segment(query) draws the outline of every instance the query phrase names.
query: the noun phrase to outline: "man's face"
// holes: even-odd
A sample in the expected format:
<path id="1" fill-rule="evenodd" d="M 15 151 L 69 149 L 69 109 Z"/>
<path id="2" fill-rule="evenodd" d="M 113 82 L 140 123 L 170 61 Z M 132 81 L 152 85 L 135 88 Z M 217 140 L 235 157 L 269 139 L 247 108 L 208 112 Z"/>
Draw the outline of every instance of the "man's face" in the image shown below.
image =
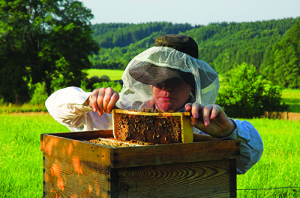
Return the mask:
<path id="1" fill-rule="evenodd" d="M 155 103 L 155 108 L 162 110 L 166 112 L 171 111 L 169 110 L 177 111 L 185 105 L 189 98 L 190 93 L 192 89 L 190 85 L 181 79 L 177 78 L 176 78 L 168 80 L 156 85 L 150 85 L 152 91 L 152 95 Z"/>

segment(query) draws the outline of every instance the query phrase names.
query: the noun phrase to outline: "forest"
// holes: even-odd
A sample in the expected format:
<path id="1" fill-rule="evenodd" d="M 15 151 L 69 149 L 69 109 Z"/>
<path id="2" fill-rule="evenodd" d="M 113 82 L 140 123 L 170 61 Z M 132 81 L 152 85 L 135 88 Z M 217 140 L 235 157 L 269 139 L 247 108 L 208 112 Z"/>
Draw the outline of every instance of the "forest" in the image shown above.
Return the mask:
<path id="1" fill-rule="evenodd" d="M 199 48 L 199 59 L 203 60 L 210 64 L 217 72 L 224 75 L 233 68 L 243 63 L 255 66 L 258 72 L 267 79 L 285 88 L 300 88 L 300 60 L 300 17 L 295 18 L 288 18 L 276 20 L 237 23 L 233 22 L 229 23 L 225 22 L 217 23 L 212 23 L 206 26 L 193 26 L 189 24 L 175 24 L 168 22 L 156 22 L 136 24 L 114 23 L 92 25 L 93 32 L 93 37 L 100 47 L 99 53 L 95 54 L 91 57 L 92 67 L 102 69 L 124 69 L 130 60 L 135 56 L 144 50 L 152 46 L 156 37 L 165 34 L 183 34 L 193 37 L 198 44 Z"/>
<path id="2" fill-rule="evenodd" d="M 249 77 L 255 72 L 259 73 L 257 78 L 267 80 L 262 85 L 270 82 L 283 88 L 295 89 L 300 88 L 300 17 L 263 21 L 237 23 L 233 22 L 219 22 L 206 25 L 176 24 L 169 22 L 153 22 L 136 24 L 126 23 L 116 23 L 96 24 L 92 25 L 90 21 L 93 17 L 91 10 L 85 8 L 82 2 L 70 0 L 45 1 L 41 0 L 33 1 L 20 0 L 16 1 L 0 0 L 0 95 L 0 103 L 22 104 L 32 100 L 39 88 L 46 97 L 56 90 L 69 86 L 85 87 L 92 82 L 86 78 L 88 69 L 119 69 L 123 70 L 133 57 L 148 48 L 153 46 L 154 40 L 159 36 L 166 34 L 183 34 L 193 37 L 198 44 L 199 52 L 199 58 L 207 62 L 223 77 L 228 81 L 231 71 L 242 65 L 250 70 Z"/>

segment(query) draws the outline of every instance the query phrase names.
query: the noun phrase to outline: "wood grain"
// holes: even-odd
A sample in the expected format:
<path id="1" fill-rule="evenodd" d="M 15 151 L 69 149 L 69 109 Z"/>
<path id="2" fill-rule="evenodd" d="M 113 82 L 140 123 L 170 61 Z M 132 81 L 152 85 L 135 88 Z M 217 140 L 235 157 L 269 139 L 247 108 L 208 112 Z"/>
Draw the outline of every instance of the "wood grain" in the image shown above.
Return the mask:
<path id="1" fill-rule="evenodd" d="M 119 197 L 173 197 L 171 198 L 180 197 L 230 197 L 230 180 L 228 179 L 230 174 L 230 163 L 228 159 L 223 161 L 197 162 L 192 163 L 151 166 L 132 168 L 118 169 Z"/>
<path id="2" fill-rule="evenodd" d="M 87 144 L 83 142 L 55 136 L 51 134 L 52 135 L 42 135 L 41 140 L 41 149 L 43 152 L 44 186 L 44 197 L 88 197 L 86 196 L 110 197 L 111 189 L 111 185 L 108 181 L 111 179 L 110 172 L 110 163 L 111 158 L 110 156 L 111 150 L 107 147 L 101 147 L 91 144 Z"/>
<path id="3" fill-rule="evenodd" d="M 202 161 L 206 161 L 227 159 L 231 159 L 239 157 L 240 141 L 227 140 L 225 141 L 210 141 L 181 144 L 182 143 L 163 145 L 155 145 L 139 147 L 131 148 L 119 148 L 111 150 L 113 153 L 112 168 L 135 167 L 142 166 L 181 163 Z"/>

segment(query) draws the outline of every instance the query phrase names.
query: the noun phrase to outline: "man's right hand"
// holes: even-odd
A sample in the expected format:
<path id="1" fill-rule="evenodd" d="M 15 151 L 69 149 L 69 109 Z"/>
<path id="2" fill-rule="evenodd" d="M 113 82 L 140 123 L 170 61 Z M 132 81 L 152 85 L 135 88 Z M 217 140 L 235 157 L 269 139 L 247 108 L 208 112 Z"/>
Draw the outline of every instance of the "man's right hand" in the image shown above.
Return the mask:
<path id="1" fill-rule="evenodd" d="M 112 108 L 116 108 L 116 103 L 119 99 L 119 93 L 111 88 L 98 88 L 100 89 L 95 89 L 87 100 L 90 107 L 92 107 L 92 108 L 94 112 L 98 112 L 98 114 L 102 116 L 104 112 L 107 113 L 111 113 Z"/>

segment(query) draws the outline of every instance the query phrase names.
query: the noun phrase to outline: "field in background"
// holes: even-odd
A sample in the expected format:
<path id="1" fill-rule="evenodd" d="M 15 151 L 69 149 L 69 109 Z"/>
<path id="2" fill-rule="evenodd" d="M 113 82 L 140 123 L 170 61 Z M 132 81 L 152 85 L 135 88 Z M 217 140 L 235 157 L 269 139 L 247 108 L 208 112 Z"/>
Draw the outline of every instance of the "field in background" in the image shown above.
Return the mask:
<path id="1" fill-rule="evenodd" d="M 99 78 L 104 75 L 108 76 L 110 79 L 111 80 L 121 80 L 122 75 L 124 71 L 125 70 L 117 70 L 101 69 L 90 69 L 86 70 L 88 74 L 88 78 L 91 78 L 93 76 L 98 76 Z"/>
<path id="2" fill-rule="evenodd" d="M 66 127 L 57 123 L 53 118 L 48 115 L 33 116 L 5 115 L 0 115 L 1 124 L 0 129 L 0 197 L 42 197 L 43 180 L 42 159 L 42 153 L 40 150 L 40 134 L 45 133 L 60 132 L 64 132 L 68 131 Z M 244 175 L 238 175 L 237 179 L 238 197 L 300 197 L 300 177 L 299 173 L 300 161 L 300 145 L 299 141 L 300 135 L 299 131 L 300 125 L 300 121 L 267 120 L 269 119 L 251 119 L 250 121 L 260 133 L 264 143 L 264 152 L 260 161 L 250 170 Z"/>
<path id="3" fill-rule="evenodd" d="M 292 112 L 296 112 L 300 113 L 300 89 L 284 89 L 282 93 L 282 97 L 285 102 L 289 105 L 291 113 Z"/>

